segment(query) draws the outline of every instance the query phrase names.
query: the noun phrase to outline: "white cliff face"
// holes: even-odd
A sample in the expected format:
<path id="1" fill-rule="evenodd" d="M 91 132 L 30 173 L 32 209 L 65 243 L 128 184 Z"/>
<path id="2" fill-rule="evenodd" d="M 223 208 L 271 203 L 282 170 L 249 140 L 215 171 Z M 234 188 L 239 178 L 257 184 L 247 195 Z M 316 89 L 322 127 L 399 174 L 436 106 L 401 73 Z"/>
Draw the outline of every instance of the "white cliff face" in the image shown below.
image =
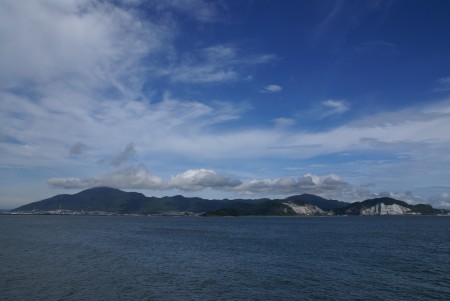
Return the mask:
<path id="1" fill-rule="evenodd" d="M 296 213 L 300 215 L 310 215 L 323 214 L 326 212 L 316 206 L 308 204 L 304 205 L 300 205 L 290 202 L 285 202 L 287 203 L 282 203 L 292 208 L 294 211 Z"/>
<path id="2" fill-rule="evenodd" d="M 409 213 L 412 210 L 410 209 L 396 204 L 388 205 L 383 204 L 385 203 L 381 203 L 374 206 L 368 208 L 362 209 L 360 214 L 363 215 L 401 215 Z"/>

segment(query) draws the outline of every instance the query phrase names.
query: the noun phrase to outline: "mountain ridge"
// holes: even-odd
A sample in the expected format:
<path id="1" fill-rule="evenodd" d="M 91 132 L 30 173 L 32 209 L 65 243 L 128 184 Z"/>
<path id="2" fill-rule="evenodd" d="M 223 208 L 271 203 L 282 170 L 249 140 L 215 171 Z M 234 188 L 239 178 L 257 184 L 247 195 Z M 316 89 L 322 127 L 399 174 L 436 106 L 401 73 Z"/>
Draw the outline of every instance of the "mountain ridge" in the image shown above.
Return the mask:
<path id="1" fill-rule="evenodd" d="M 126 192 L 118 189 L 106 187 L 97 187 L 84 190 L 75 194 L 61 194 L 39 201 L 30 203 L 10 210 L 11 213 L 27 212 L 32 213 L 46 212 L 55 214 L 59 212 L 103 212 L 113 214 L 160 214 L 170 212 L 181 212 L 197 214 L 202 214 L 206 216 L 227 215 L 235 216 L 239 215 L 369 215 L 400 214 L 438 214 L 439 210 L 425 204 L 411 205 L 405 202 L 390 198 L 380 198 L 351 203 L 342 202 L 337 200 L 331 200 L 310 194 L 295 195 L 282 199 L 270 199 L 266 198 L 254 199 L 234 199 L 210 200 L 197 197 L 185 197 L 181 195 L 158 197 L 149 197 L 137 192 Z"/>

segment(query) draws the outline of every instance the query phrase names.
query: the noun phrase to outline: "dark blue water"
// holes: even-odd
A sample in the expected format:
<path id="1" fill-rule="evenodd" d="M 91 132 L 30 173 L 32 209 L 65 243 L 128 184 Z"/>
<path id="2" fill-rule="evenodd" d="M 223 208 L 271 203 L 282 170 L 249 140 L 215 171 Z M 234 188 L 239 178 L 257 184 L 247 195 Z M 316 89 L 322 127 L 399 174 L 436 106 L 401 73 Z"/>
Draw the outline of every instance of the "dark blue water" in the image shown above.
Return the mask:
<path id="1" fill-rule="evenodd" d="M 107 217 L 73 216 L 0 216 L 0 300 L 434 300 L 450 300 L 450 217 L 373 217 L 285 218 L 251 217 L 247 218 L 153 217 L 138 217 L 116 216 Z"/>

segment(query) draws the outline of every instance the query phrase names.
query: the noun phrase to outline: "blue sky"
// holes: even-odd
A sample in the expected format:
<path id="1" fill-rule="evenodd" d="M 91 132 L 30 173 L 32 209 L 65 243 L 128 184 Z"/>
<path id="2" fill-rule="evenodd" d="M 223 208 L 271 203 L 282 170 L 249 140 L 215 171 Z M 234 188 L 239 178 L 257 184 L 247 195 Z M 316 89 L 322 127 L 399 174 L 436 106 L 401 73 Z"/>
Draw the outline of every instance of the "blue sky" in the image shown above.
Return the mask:
<path id="1" fill-rule="evenodd" d="M 450 38 L 450 1 L 204 1 L 200 0 L 148 1 L 101 1 L 81 0 L 59 1 L 7 1 L 0 2 L 0 208 L 10 208 L 61 193 L 74 193 L 90 187 L 107 186 L 158 196 L 179 194 L 212 198 L 284 197 L 289 195 L 307 193 L 348 201 L 357 201 L 380 196 L 391 196 L 412 203 L 429 203 L 441 208 L 450 208 Z"/>

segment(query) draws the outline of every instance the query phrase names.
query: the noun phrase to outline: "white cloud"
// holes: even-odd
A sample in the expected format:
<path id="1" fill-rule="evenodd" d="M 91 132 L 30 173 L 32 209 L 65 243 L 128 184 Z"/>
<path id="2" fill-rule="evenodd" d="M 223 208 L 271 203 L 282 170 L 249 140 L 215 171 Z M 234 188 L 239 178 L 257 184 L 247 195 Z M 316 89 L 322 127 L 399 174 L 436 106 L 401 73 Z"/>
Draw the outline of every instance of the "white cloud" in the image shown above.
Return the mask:
<path id="1" fill-rule="evenodd" d="M 446 128 L 450 121 L 449 104 L 445 102 L 431 107 L 411 109 L 406 112 L 397 112 L 389 114 L 382 114 L 366 119 L 362 123 L 355 122 L 326 131 L 311 132 L 287 130 L 282 128 L 277 130 L 240 128 L 227 130 L 215 131 L 213 125 L 231 121 L 241 117 L 244 109 L 222 102 L 207 104 L 194 101 L 182 101 L 168 97 L 159 103 L 147 103 L 136 101 L 124 101 L 104 102 L 74 95 L 58 100 L 54 97 L 44 98 L 39 106 L 30 99 L 9 94 L 0 94 L 2 98 L 2 109 L 0 113 L 3 134 L 21 143 L 0 142 L 0 163 L 22 166 L 44 166 L 48 164 L 70 164 L 70 162 L 61 162 L 74 144 L 80 141 L 90 146 L 89 154 L 93 160 L 99 160 L 109 156 L 112 149 L 120 149 L 130 141 L 139 142 L 141 156 L 157 156 L 163 161 L 171 156 L 193 160 L 200 158 L 204 160 L 226 160 L 233 158 L 244 160 L 251 158 L 291 158 L 302 159 L 342 152 L 382 152 L 389 154 L 405 155 L 424 166 L 432 164 L 432 160 L 437 162 L 449 156 L 447 149 L 450 142 Z M 73 105 L 73 101 L 83 102 L 83 106 Z"/>
<path id="2" fill-rule="evenodd" d="M 222 137 L 206 131 L 210 126 L 239 118 L 245 108 L 234 106 L 226 102 L 212 102 L 208 105 L 194 101 L 184 101 L 172 99 L 168 95 L 160 103 L 147 103 L 136 101 L 107 101 L 92 99 L 85 96 L 67 94 L 65 98 L 61 99 L 51 96 L 41 100 L 41 104 L 37 105 L 33 99 L 0 93 L 2 100 L 1 118 L 4 122 L 3 131 L 5 135 L 19 141 L 19 143 L 10 143 L 2 141 L 0 150 L 4 155 L 0 156 L 0 164 L 16 164 L 22 166 L 28 166 L 38 164 L 60 164 L 66 154 L 79 140 L 90 147 L 89 155 L 94 159 L 101 160 L 109 156 L 111 150 L 121 148 L 131 140 L 139 142 L 143 156 L 152 154 L 167 155 L 182 154 L 190 156 L 198 152 L 210 151 L 215 152 L 211 147 L 221 149 L 214 141 L 223 140 L 229 149 L 232 136 Z M 207 156 L 217 156 L 217 153 L 211 153 Z M 81 105 L 74 104 L 74 100 Z M 208 143 L 215 143 L 208 147 Z"/>
<path id="3" fill-rule="evenodd" d="M 369 190 L 375 188 L 374 184 L 364 185 L 353 185 L 341 179 L 341 177 L 335 174 L 321 175 L 321 176 L 310 173 L 305 174 L 297 178 L 291 177 L 285 177 L 270 179 L 253 179 L 242 181 L 236 178 L 223 176 L 213 170 L 205 169 L 191 169 L 171 177 L 166 183 L 159 177 L 150 174 L 147 169 L 142 166 L 118 169 L 104 175 L 85 178 L 51 178 L 47 180 L 48 185 L 54 188 L 75 189 L 84 189 L 104 186 L 122 189 L 136 189 L 163 190 L 179 189 L 188 192 L 198 192 L 210 189 L 229 193 L 233 192 L 239 195 L 244 195 L 254 197 L 284 197 L 306 193 L 320 196 L 329 199 L 337 199 L 343 201 L 352 202 L 381 197 L 389 197 L 404 201 L 412 205 L 428 203 L 438 208 L 450 208 L 450 194 L 446 192 L 428 197 L 419 196 L 409 191 L 401 192 L 387 191 L 377 192 Z"/>
<path id="4" fill-rule="evenodd" d="M 274 60 L 275 56 L 266 54 L 258 55 L 251 55 L 243 53 L 239 48 L 231 45 L 220 45 L 205 47 L 191 52 L 185 53 L 180 57 L 174 56 L 169 66 L 162 66 L 155 71 L 160 75 L 169 77 L 174 82 L 179 82 L 195 84 L 200 83 L 213 83 L 233 81 L 243 78 L 245 74 L 244 70 L 260 64 L 264 64 Z"/>
<path id="5" fill-rule="evenodd" d="M 292 126 L 296 124 L 296 120 L 291 118 L 278 118 L 271 120 L 274 122 L 275 126 L 283 128 L 283 127 L 287 127 Z"/>
<path id="6" fill-rule="evenodd" d="M 321 102 L 322 109 L 321 110 L 321 117 L 325 117 L 336 114 L 341 114 L 349 110 L 349 106 L 346 101 L 340 100 L 335 100 L 329 99 L 331 100 L 326 100 Z"/>
<path id="7" fill-rule="evenodd" d="M 201 169 L 195 170 L 188 170 L 180 174 L 171 177 L 170 181 L 168 183 L 168 187 L 173 188 L 189 191 L 194 191 L 201 190 L 206 188 L 221 189 L 221 190 L 228 189 L 235 187 L 241 184 L 240 180 L 230 178 L 219 175 L 213 170 Z"/>
<path id="8" fill-rule="evenodd" d="M 323 176 L 319 176 L 312 174 L 307 174 L 297 179 L 286 177 L 273 179 L 251 180 L 236 187 L 235 190 L 241 193 L 249 195 L 257 194 L 262 195 L 285 195 L 308 193 L 330 198 L 331 197 L 341 196 L 352 187 L 347 183 L 341 180 L 339 176 L 332 174 Z"/>
<path id="9" fill-rule="evenodd" d="M 56 188 L 75 189 L 83 189 L 95 187 L 111 187 L 121 189 L 159 189 L 163 187 L 163 182 L 161 178 L 151 175 L 145 168 L 141 167 L 130 167 L 119 169 L 107 174 L 100 176 L 85 178 L 50 178 L 47 183 L 51 186 Z"/>
<path id="10" fill-rule="evenodd" d="M 236 178 L 220 175 L 216 171 L 207 169 L 192 169 L 171 177 L 165 185 L 161 178 L 150 174 L 142 165 L 138 167 L 130 167 L 119 169 L 104 175 L 100 176 L 84 178 L 51 178 L 47 181 L 49 185 L 56 188 L 75 189 L 81 189 L 104 186 L 122 189 L 177 189 L 187 191 L 199 191 L 207 189 L 212 189 L 220 191 L 234 192 L 243 195 L 274 196 L 280 196 L 284 197 L 289 195 L 307 193 L 318 195 L 326 198 L 341 197 L 350 198 L 354 199 L 360 197 L 368 195 L 368 193 L 356 195 L 356 189 L 336 175 L 332 174 L 321 176 L 308 173 L 298 178 L 285 177 L 273 179 L 253 179 L 244 182 Z"/>
<path id="11" fill-rule="evenodd" d="M 195 83 L 208 83 L 221 82 L 232 81 L 237 80 L 239 76 L 237 71 L 231 66 L 222 65 L 206 64 L 193 64 L 189 65 L 186 65 L 174 68 L 170 70 L 166 70 L 165 72 L 170 72 L 170 76 L 172 80 L 176 82 Z"/>
<path id="12" fill-rule="evenodd" d="M 138 61 L 143 57 L 160 50 L 173 35 L 166 24 L 155 24 L 134 17 L 134 12 L 105 2 L 86 1 L 2 1 L 0 5 L 0 40 L 8 42 L 0 44 L 0 85 L 7 88 L 18 87 L 22 89 L 25 83 L 28 88 L 37 87 L 41 89 L 48 84 L 54 85 L 62 81 L 84 91 L 90 88 L 98 89 L 106 85 L 113 86 L 120 91 L 131 93 L 136 86 Z"/>
<path id="13" fill-rule="evenodd" d="M 266 86 L 265 86 L 263 90 L 263 92 L 276 93 L 280 92 L 284 89 L 280 86 L 275 84 L 271 84 Z"/>
<path id="14" fill-rule="evenodd" d="M 0 55 L 4 58 L 0 63 L 0 96 L 2 103 L 0 114 L 3 125 L 2 136 L 10 138 L 2 140 L 0 163 L 23 166 L 72 164 L 64 156 L 72 150 L 72 155 L 87 149 L 72 148 L 81 141 L 90 147 L 89 158 L 101 160 L 113 149 L 117 149 L 131 140 L 139 142 L 145 156 L 157 154 L 195 156 L 200 152 L 214 158 L 226 152 L 234 151 L 233 142 L 246 140 L 251 136 L 263 142 L 265 134 L 253 131 L 243 131 L 240 138 L 231 133 L 216 134 L 210 129 L 212 125 L 240 118 L 245 107 L 224 102 L 207 99 L 208 103 L 194 100 L 176 99 L 167 94 L 158 102 L 141 93 L 145 78 L 142 74 L 163 67 L 152 59 L 174 50 L 172 39 L 176 33 L 175 26 L 170 22 L 154 22 L 138 18 L 138 13 L 126 5 L 115 6 L 109 2 L 86 1 L 42 2 L 3 1 L 0 5 L 0 38 L 9 42 L 0 44 Z M 179 62 L 165 66 L 172 77 L 192 82 L 218 82 L 237 79 L 240 75 L 241 67 L 265 63 L 275 59 L 270 55 L 259 55 L 245 54 L 233 45 L 216 45 L 198 49 L 193 58 L 189 60 L 189 54 Z M 200 0 L 193 6 L 203 5 Z M 222 151 L 218 141 L 225 146 Z M 175 4 L 166 4 L 164 9 Z M 30 36 L 24 34 L 36 32 Z"/>

